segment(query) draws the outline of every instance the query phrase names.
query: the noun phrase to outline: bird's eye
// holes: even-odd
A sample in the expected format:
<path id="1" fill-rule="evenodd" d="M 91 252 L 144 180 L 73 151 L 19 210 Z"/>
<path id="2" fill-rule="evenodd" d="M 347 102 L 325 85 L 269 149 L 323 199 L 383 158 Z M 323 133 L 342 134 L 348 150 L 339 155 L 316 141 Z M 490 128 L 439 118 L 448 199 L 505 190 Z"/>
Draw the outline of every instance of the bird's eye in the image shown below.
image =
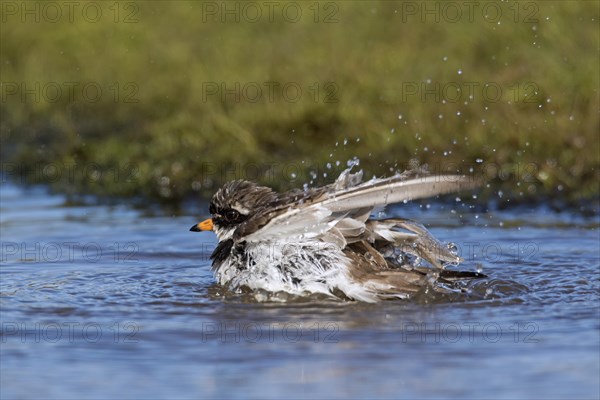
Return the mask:
<path id="1" fill-rule="evenodd" d="M 239 213 L 239 212 L 233 209 L 229 209 L 224 212 L 224 217 L 229 221 L 233 221 L 237 220 L 240 214 Z"/>

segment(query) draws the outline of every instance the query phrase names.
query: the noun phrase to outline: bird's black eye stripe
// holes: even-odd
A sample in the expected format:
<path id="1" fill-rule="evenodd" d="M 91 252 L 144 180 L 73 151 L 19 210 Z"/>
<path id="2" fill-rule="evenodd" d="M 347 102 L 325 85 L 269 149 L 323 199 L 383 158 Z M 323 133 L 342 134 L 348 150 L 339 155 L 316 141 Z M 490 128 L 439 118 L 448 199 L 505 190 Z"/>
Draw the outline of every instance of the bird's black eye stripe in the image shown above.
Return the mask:
<path id="1" fill-rule="evenodd" d="M 238 224 L 246 220 L 247 216 L 239 213 L 238 211 L 232 208 L 227 208 L 225 209 L 217 209 L 215 213 L 220 216 L 214 219 L 222 225 L 233 225 Z"/>
<path id="2" fill-rule="evenodd" d="M 216 212 L 216 208 L 214 204 L 214 203 L 211 202 L 209 206 L 209 213 L 214 215 Z"/>

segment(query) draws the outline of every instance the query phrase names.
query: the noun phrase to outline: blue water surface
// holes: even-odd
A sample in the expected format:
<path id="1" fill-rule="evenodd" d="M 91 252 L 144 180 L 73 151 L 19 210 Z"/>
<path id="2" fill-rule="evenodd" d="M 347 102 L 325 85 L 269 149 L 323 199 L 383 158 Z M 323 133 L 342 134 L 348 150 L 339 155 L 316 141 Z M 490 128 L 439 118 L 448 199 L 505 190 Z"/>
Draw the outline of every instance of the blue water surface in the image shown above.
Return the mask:
<path id="1" fill-rule="evenodd" d="M 439 239 L 456 243 L 465 261 L 460 268 L 483 271 L 489 277 L 470 286 L 469 292 L 450 296 L 423 292 L 412 300 L 369 304 L 308 299 L 289 302 L 255 302 L 250 296 L 228 294 L 214 284 L 208 258 L 217 241 L 211 233 L 192 233 L 187 230 L 204 215 L 152 214 L 125 206 L 65 206 L 65 199 L 38 188 L 26 189 L 3 182 L 1 191 L 0 342 L 0 398 L 84 399 L 101 398 L 428 398 L 548 398 L 595 399 L 600 397 L 599 219 L 570 212 L 556 213 L 540 208 L 478 213 L 461 204 L 432 203 L 429 208 L 411 204 L 389 208 L 386 215 L 411 218 L 424 222 Z"/>

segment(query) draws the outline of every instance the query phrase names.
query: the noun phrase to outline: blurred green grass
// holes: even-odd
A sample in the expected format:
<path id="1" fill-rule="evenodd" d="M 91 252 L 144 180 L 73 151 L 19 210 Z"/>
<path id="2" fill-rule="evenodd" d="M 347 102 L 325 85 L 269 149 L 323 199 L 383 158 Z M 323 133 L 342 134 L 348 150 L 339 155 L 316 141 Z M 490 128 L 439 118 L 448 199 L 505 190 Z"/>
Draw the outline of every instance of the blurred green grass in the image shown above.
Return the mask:
<path id="1" fill-rule="evenodd" d="M 225 180 L 247 177 L 281 189 L 328 182 L 355 156 L 368 174 L 385 175 L 412 162 L 428 163 L 433 172 L 458 171 L 479 173 L 491 182 L 490 195 L 502 189 L 504 199 L 529 201 L 597 199 L 599 192 L 599 4 L 592 1 L 559 1 L 495 3 L 502 16 L 483 16 L 479 2 L 471 19 L 466 12 L 453 23 L 455 14 L 441 2 L 281 2 L 270 17 L 264 2 L 253 2 L 264 11 L 258 22 L 251 22 L 255 15 L 240 2 L 151 1 L 131 3 L 91 2 L 102 14 L 96 23 L 82 11 L 89 2 L 78 2 L 71 21 L 63 7 L 61 20 L 51 21 L 54 15 L 40 2 L 2 2 L 0 55 L 2 94 L 0 133 L 4 174 L 35 183 L 48 183 L 60 191 L 157 200 L 175 204 L 194 195 L 208 196 Z M 302 17 L 293 23 L 280 12 L 287 3 L 302 11 Z M 421 16 L 423 7 L 441 11 Z M 22 4 L 40 15 L 23 13 Z M 239 8 L 237 16 L 223 10 Z"/>

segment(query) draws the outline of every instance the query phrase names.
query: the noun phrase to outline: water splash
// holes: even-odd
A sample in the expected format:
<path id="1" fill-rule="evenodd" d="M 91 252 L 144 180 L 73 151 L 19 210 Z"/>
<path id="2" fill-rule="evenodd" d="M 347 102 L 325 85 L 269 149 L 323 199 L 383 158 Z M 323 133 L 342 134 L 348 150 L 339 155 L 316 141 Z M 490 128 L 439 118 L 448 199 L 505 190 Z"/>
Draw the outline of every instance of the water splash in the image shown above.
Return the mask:
<path id="1" fill-rule="evenodd" d="M 360 159 L 356 156 L 346 162 L 348 168 L 349 167 L 351 169 L 360 165 Z"/>

